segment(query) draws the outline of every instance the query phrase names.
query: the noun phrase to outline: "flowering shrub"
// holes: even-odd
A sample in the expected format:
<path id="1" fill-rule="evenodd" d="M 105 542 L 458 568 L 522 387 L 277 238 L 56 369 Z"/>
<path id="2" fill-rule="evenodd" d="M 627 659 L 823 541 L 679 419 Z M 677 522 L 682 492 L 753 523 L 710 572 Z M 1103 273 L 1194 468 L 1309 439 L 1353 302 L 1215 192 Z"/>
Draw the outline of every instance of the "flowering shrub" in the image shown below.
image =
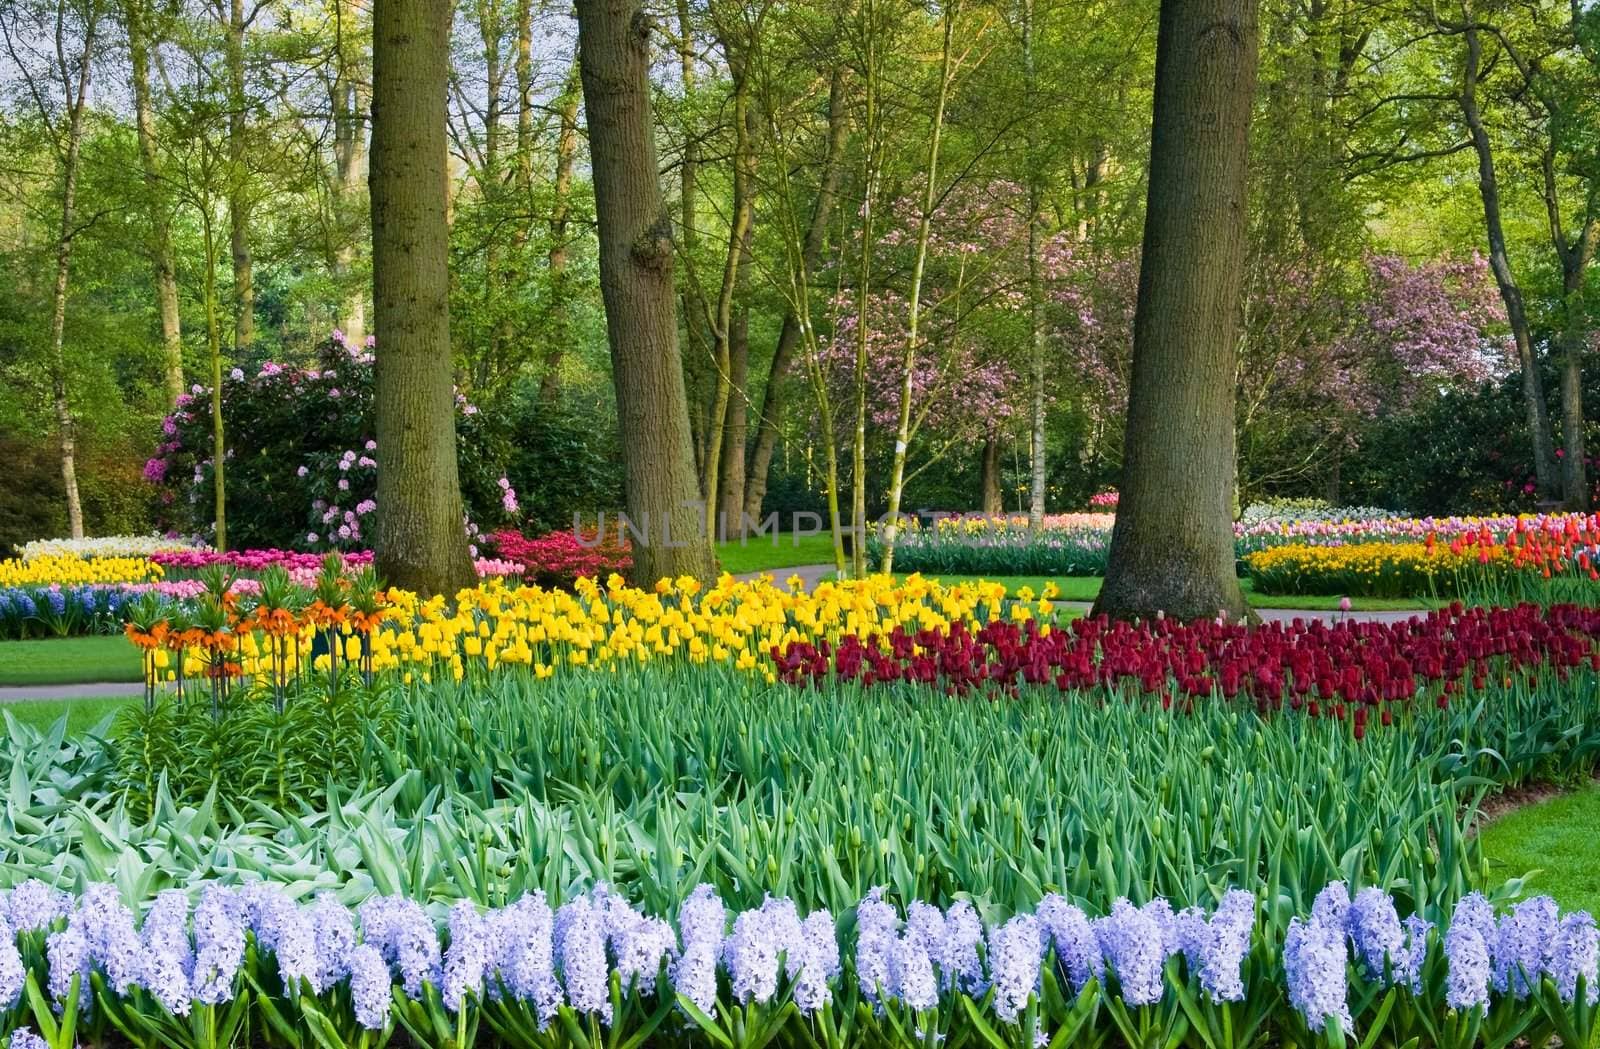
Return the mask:
<path id="1" fill-rule="evenodd" d="M 614 573 L 625 573 L 632 565 L 630 544 L 624 539 L 619 546 L 615 536 L 581 535 L 572 531 L 554 531 L 532 540 L 511 529 L 501 529 L 488 536 L 491 545 L 504 559 L 523 564 L 525 581 L 548 587 L 570 587 L 579 578 L 603 579 Z"/>
<path id="2" fill-rule="evenodd" d="M 236 367 L 223 381 L 229 540 L 235 546 L 308 550 L 357 549 L 370 540 L 371 515 L 375 512 L 377 445 L 374 438 L 372 352 L 347 345 L 337 332 L 321 349 L 317 366 L 306 369 L 269 361 L 248 373 Z M 157 487 L 160 524 L 189 534 L 208 535 L 213 527 L 211 413 L 203 409 L 211 391 L 196 384 L 163 422 L 161 434 L 144 476 Z M 458 463 L 469 522 L 499 523 L 515 516 L 515 494 L 499 483 L 504 476 L 505 440 L 477 408 L 458 394 L 456 405 Z"/>
<path id="3" fill-rule="evenodd" d="M 124 535 L 77 539 L 39 539 L 23 544 L 18 551 L 18 559 L 24 562 L 46 557 L 90 559 L 110 559 L 149 558 L 156 553 L 173 552 L 201 549 L 200 545 L 188 540 L 157 535 Z"/>
<path id="4" fill-rule="evenodd" d="M 729 1032 L 754 1021 L 782 1045 L 851 1019 L 856 1034 L 837 1043 L 912 1047 L 947 1043 L 1013 1045 L 1129 1043 L 1175 1045 L 1191 1030 L 1207 1045 L 1239 1024 L 1274 1044 L 1430 1044 L 1472 1049 L 1480 1039 L 1445 1040 L 1440 1034 L 1468 1022 L 1495 1046 L 1495 1032 L 1533 1020 L 1574 1047 L 1592 1046 L 1600 987 L 1595 920 L 1585 912 L 1563 913 L 1550 897 L 1529 898 L 1499 916 L 1483 896 L 1467 895 L 1447 914 L 1405 916 L 1383 889 L 1330 884 L 1284 928 L 1248 891 L 1224 891 L 1215 907 L 1175 910 L 1162 898 L 1138 906 L 1123 897 L 1094 919 L 1064 895 L 1044 894 L 1031 911 L 989 921 L 966 900 L 945 908 L 910 898 L 902 912 L 883 888 L 874 888 L 853 907 L 853 922 L 773 895 L 756 907 L 734 912 L 704 883 L 679 902 L 676 925 L 638 909 L 604 884 L 555 902 L 540 889 L 485 911 L 468 899 L 450 905 L 444 935 L 419 899 L 374 894 L 352 909 L 329 895 L 306 903 L 271 882 L 237 888 L 205 883 L 193 912 L 187 894 L 168 890 L 129 909 L 112 884 L 90 883 L 77 898 L 34 880 L 12 891 L 0 936 L 0 1016 L 13 1016 L 12 1049 L 44 1044 L 25 1023 L 56 1036 L 68 1018 L 92 1045 L 117 1031 L 142 1044 L 219 1044 L 183 1036 L 199 1024 L 243 1028 L 247 1013 L 269 1015 L 292 1030 L 315 1024 L 352 1046 L 397 1032 L 455 1032 L 451 1045 L 506 1044 L 491 1033 L 605 1029 L 611 1037 L 671 1045 L 734 1044 Z"/>

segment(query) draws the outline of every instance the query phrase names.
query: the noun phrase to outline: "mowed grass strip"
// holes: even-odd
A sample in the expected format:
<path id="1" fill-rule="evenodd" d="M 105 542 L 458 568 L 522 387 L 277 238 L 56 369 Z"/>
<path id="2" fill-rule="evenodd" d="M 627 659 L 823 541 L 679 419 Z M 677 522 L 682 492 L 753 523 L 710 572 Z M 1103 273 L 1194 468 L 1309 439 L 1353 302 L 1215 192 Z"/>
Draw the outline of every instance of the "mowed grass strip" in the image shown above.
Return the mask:
<path id="1" fill-rule="evenodd" d="M 0 687 L 112 682 L 140 683 L 143 679 L 138 650 L 124 637 L 119 635 L 0 641 Z"/>

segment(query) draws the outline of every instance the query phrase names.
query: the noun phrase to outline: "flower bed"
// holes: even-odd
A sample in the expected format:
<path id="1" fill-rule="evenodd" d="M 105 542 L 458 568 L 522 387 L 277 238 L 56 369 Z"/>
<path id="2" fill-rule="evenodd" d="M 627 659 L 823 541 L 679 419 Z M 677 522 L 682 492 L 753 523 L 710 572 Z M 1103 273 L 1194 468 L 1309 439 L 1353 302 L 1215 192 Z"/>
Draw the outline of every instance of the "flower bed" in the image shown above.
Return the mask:
<path id="1" fill-rule="evenodd" d="M 611 536 L 586 535 L 571 531 L 554 531 L 531 540 L 514 529 L 501 529 L 487 536 L 490 546 L 502 557 L 525 566 L 524 581 L 546 587 L 572 587 L 579 578 L 603 579 L 614 573 L 625 573 L 632 565 L 630 544 L 625 540 L 620 543 Z"/>
<path id="2" fill-rule="evenodd" d="M 142 921 L 108 884 L 89 885 L 77 899 L 34 881 L 11 892 L 0 936 L 0 1027 L 16 1049 L 47 1045 L 25 1024 L 35 1024 L 57 1044 L 122 1036 L 139 1045 L 227 1045 L 248 1029 L 279 1045 L 295 1031 L 319 1030 L 318 1045 L 370 1045 L 400 1033 L 422 1045 L 588 1045 L 595 1036 L 664 1045 L 729 1044 L 745 1029 L 801 1045 L 828 1031 L 827 1044 L 926 1045 L 1177 1044 L 1189 1035 L 1205 1045 L 1345 1045 L 1500 1045 L 1525 1031 L 1531 1044 L 1593 1045 L 1600 987 L 1595 921 L 1584 912 L 1563 915 L 1548 897 L 1526 900 L 1499 917 L 1483 896 L 1466 896 L 1448 915 L 1404 917 L 1382 889 L 1324 888 L 1308 914 L 1282 920 L 1248 892 L 1225 891 L 1214 909 L 1174 910 L 1161 898 L 1139 906 L 1123 898 L 1095 919 L 1062 895 L 1044 895 L 1029 912 L 989 922 L 967 901 L 944 908 L 909 899 L 904 916 L 883 889 L 872 889 L 853 909 L 853 922 L 770 895 L 760 906 L 732 913 L 708 884 L 675 901 L 676 919 L 641 912 L 602 884 L 559 903 L 539 890 L 486 910 L 468 899 L 449 907 L 444 937 L 422 901 L 398 895 L 371 897 L 353 910 L 330 897 L 298 902 L 277 885 L 205 886 L 194 909 L 181 891 L 139 901 Z"/>
<path id="3" fill-rule="evenodd" d="M 123 535 L 78 539 L 41 539 L 27 542 L 18 551 L 19 560 L 26 562 L 45 557 L 60 557 L 90 559 L 119 558 L 150 558 L 152 554 L 200 549 L 200 545 L 190 540 L 156 535 Z"/>

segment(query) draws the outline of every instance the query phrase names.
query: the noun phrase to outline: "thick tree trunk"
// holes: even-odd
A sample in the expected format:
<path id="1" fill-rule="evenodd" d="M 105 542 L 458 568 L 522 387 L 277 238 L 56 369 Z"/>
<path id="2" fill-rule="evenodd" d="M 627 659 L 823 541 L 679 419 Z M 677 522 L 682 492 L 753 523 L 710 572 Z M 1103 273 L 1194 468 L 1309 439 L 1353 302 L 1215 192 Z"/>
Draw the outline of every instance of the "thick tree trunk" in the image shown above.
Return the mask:
<path id="1" fill-rule="evenodd" d="M 254 320 L 253 266 L 249 238 L 249 190 L 247 173 L 246 110 L 244 43 L 246 24 L 244 0 L 231 0 L 230 15 L 225 34 L 225 63 L 228 80 L 228 126 L 230 243 L 234 289 L 234 350 L 237 355 L 253 345 L 255 331 Z"/>
<path id="2" fill-rule="evenodd" d="M 53 408 L 57 424 L 62 476 L 67 506 L 70 538 L 77 539 L 84 537 L 83 512 L 76 472 L 76 429 L 69 399 L 64 336 L 71 259 L 76 219 L 76 197 L 84 119 L 91 80 L 97 22 L 92 13 L 84 27 L 84 38 L 75 94 L 68 98 L 66 145 L 63 155 L 63 183 L 52 300 L 50 365 Z M 64 79 L 68 74 L 67 60 L 63 54 L 61 73 Z"/>
<path id="3" fill-rule="evenodd" d="M 1516 347 L 1523 380 L 1524 407 L 1532 443 L 1536 482 L 1541 502 L 1555 498 L 1558 480 L 1542 377 L 1531 343 L 1530 329 L 1521 290 L 1511 270 L 1502 224 L 1498 185 L 1492 146 L 1477 103 L 1477 88 L 1480 74 L 1481 44 L 1476 28 L 1464 30 L 1467 51 L 1459 104 L 1473 142 L 1478 164 L 1480 196 L 1484 212 L 1490 266 L 1504 304 Z"/>
<path id="4" fill-rule="evenodd" d="M 540 387 L 540 398 L 545 403 L 553 403 L 559 395 L 560 367 L 567 341 L 571 338 L 568 228 L 573 174 L 578 145 L 577 118 L 582 87 L 578 60 L 575 56 L 563 89 L 559 112 L 560 128 L 558 136 L 550 229 L 551 243 L 547 257 L 550 283 L 551 305 L 546 348 Z"/>
<path id="5" fill-rule="evenodd" d="M 456 451 L 455 412 L 449 339 L 446 111 L 451 0 L 383 0 L 374 13 L 373 122 L 369 183 L 372 211 L 374 304 L 376 325 L 375 408 L 378 450 L 376 566 L 387 584 L 426 594 L 451 593 L 475 581 L 466 539 Z"/>
<path id="6" fill-rule="evenodd" d="M 1565 508 L 1574 511 L 1587 511 L 1591 502 L 1586 465 L 1585 418 L 1583 401 L 1582 370 L 1587 332 L 1584 325 L 1583 292 L 1583 271 L 1568 273 L 1565 280 L 1565 317 L 1560 339 L 1562 355 L 1561 389 L 1563 452 L 1562 470 Z"/>
<path id="7" fill-rule="evenodd" d="M 787 398 L 785 381 L 793 363 L 795 349 L 800 344 L 800 319 L 792 305 L 786 312 L 764 388 L 756 435 L 747 470 L 744 512 L 754 519 L 759 519 Z M 802 250 L 803 269 L 808 273 L 815 272 L 823 251 L 844 174 L 843 156 L 848 127 L 848 116 L 843 65 L 836 65 L 831 78 L 828 117 L 828 127 L 822 173 L 815 205 Z"/>
<path id="8" fill-rule="evenodd" d="M 1234 485 L 1234 362 L 1247 223 L 1246 170 L 1249 125 L 1258 61 L 1257 0 L 1163 0 L 1160 10 L 1149 183 L 1138 296 L 1122 484 L 1105 581 L 1093 610 L 1116 618 L 1151 617 L 1160 612 L 1186 619 L 1219 615 L 1243 617 L 1247 610 L 1236 574 L 1230 502 Z"/>
<path id="9" fill-rule="evenodd" d="M 147 0 L 127 0 L 125 10 L 137 135 L 144 189 L 144 202 L 149 211 L 150 237 L 148 248 L 153 269 L 162 337 L 163 365 L 168 407 L 175 407 L 177 399 L 185 390 L 178 294 L 170 234 L 170 219 L 167 209 L 168 196 L 160 175 L 149 77 L 150 11 Z"/>
<path id="10" fill-rule="evenodd" d="M 213 517 L 212 545 L 218 552 L 228 549 L 226 505 L 226 445 L 222 399 L 222 355 L 216 284 L 217 240 L 210 210 L 201 213 L 205 270 L 202 283 L 206 323 L 208 373 L 210 381 L 210 404 L 212 427 Z"/>
<path id="11" fill-rule="evenodd" d="M 634 541 L 632 577 L 639 584 L 684 574 L 708 580 L 715 567 L 699 504 L 675 312 L 672 225 L 661 196 L 651 113 L 649 35 L 653 25 L 638 0 L 579 0 L 577 6 L 583 91 L 594 179 L 600 254 L 600 277 L 612 360 L 624 461 L 625 500 L 629 515 L 644 537 Z"/>
<path id="12" fill-rule="evenodd" d="M 1001 480 L 1001 443 L 997 435 L 991 432 L 985 439 L 982 454 L 981 498 L 983 511 L 987 514 L 998 514 L 1002 512 L 1004 501 Z"/>

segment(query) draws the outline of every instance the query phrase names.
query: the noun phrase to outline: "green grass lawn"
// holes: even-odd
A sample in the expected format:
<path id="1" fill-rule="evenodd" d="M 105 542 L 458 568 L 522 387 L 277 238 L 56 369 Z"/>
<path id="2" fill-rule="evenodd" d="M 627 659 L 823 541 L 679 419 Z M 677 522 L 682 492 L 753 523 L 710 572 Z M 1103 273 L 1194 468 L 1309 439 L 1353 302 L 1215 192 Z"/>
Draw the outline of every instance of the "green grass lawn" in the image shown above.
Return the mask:
<path id="1" fill-rule="evenodd" d="M 120 635 L 0 641 L 0 687 L 66 684 L 96 682 L 140 682 L 142 677 L 138 650 Z"/>
<path id="2" fill-rule="evenodd" d="M 131 695 L 124 697 L 113 697 L 66 700 L 28 700 L 0 704 L 0 710 L 10 715 L 18 722 L 40 729 L 47 729 L 63 716 L 67 717 L 67 732 L 69 736 L 83 733 L 98 726 L 130 703 L 142 702 L 142 696 Z"/>
<path id="3" fill-rule="evenodd" d="M 753 536 L 743 541 L 735 539 L 717 544 L 718 554 L 723 570 L 736 575 L 748 573 L 779 570 L 798 566 L 831 563 L 833 559 L 832 540 L 828 533 L 797 536 L 790 534 Z"/>
<path id="4" fill-rule="evenodd" d="M 1489 866 L 1488 879 L 1491 884 L 1539 871 L 1527 886 L 1531 894 L 1550 894 L 1565 908 L 1583 909 L 1600 914 L 1600 867 L 1593 862 L 1595 837 L 1600 836 L 1600 784 L 1592 786 L 1510 812 L 1484 827 L 1479 837 Z"/>

